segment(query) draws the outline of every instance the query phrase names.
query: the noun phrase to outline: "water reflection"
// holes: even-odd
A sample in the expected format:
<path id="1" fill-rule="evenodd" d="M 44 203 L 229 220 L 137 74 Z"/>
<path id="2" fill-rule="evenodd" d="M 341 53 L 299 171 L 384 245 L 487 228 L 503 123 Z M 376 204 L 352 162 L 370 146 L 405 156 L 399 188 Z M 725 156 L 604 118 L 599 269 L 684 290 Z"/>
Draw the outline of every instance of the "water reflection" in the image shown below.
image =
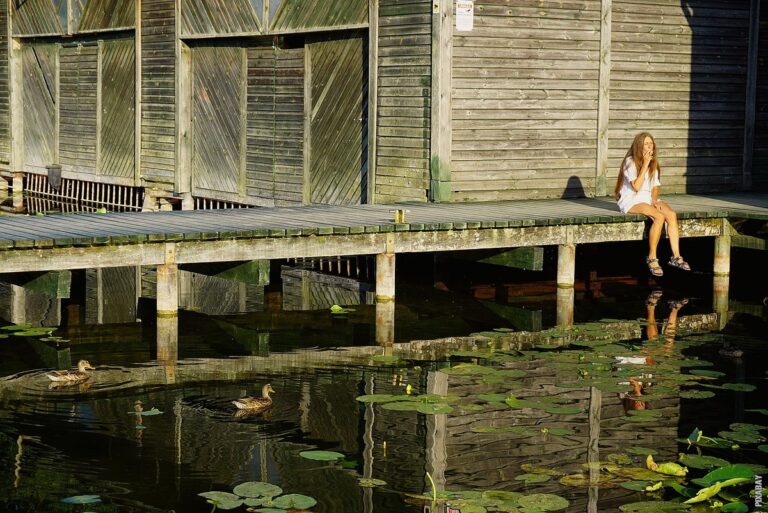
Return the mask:
<path id="1" fill-rule="evenodd" d="M 280 282 L 261 285 L 225 284 L 215 277 L 189 277 L 196 291 L 181 286 L 181 303 L 195 308 L 174 318 L 156 317 L 150 303 L 152 270 L 115 271 L 117 285 L 104 273 L 86 273 L 84 281 L 73 280 L 72 300 L 57 299 L 62 337 L 9 337 L 0 341 L 0 448 L 10 464 L 0 475 L 10 492 L 0 497 L 0 510 L 49 511 L 64 497 L 85 493 L 98 494 L 114 511 L 210 511 L 210 506 L 196 494 L 210 490 L 229 491 L 244 481 L 269 481 L 288 491 L 316 497 L 318 512 L 414 513 L 432 508 L 407 496 L 431 490 L 429 474 L 437 490 L 493 490 L 556 494 L 569 499 L 572 511 L 611 511 L 621 504 L 638 500 L 637 494 L 607 482 L 600 464 L 624 456 L 639 466 L 640 459 L 626 451 L 633 446 L 651 447 L 669 461 L 681 450 L 676 438 L 697 426 L 714 433 L 727 428 L 731 419 L 759 423 L 747 409 L 761 407 L 759 393 L 717 391 L 718 399 L 697 403 L 690 390 L 702 390 L 687 371 L 711 360 L 728 378 L 765 386 L 744 366 L 766 360 L 765 346 L 758 340 L 719 332 L 724 315 L 712 312 L 704 300 L 686 301 L 673 292 L 635 291 L 621 320 L 595 322 L 621 311 L 605 289 L 606 306 L 586 323 L 579 312 L 586 299 L 564 301 L 571 314 L 559 314 L 559 298 L 548 294 L 544 319 L 571 319 L 556 329 L 533 332 L 514 331 L 496 315 L 497 328 L 474 335 L 460 331 L 450 338 L 434 337 L 441 326 L 472 326 L 457 310 L 435 302 L 434 291 L 405 292 L 394 302 L 371 305 L 367 293 L 346 280 L 316 276 L 316 271 L 291 269 Z M 450 398 L 451 413 L 428 415 L 355 399 L 360 395 L 385 394 L 406 397 L 431 395 Z M 67 368 L 82 358 L 97 365 L 87 387 L 49 390 L 44 368 Z M 278 392 L 268 413 L 238 417 L 230 401 L 255 392 L 269 381 Z M 519 478 L 543 467 L 583 478 L 584 487 L 565 487 L 556 475 L 538 483 Z M 712 359 L 726 340 L 755 356 L 747 361 Z M 306 460 L 298 454 L 312 448 L 344 453 L 344 461 L 328 463 Z M 327 310 L 329 302 L 356 307 L 346 318 L 334 318 Z M 359 487 L 359 478 L 380 479 L 388 483 L 375 488 Z M 420 338 L 399 336 L 418 324 L 422 329 Z M 473 314 L 491 308 L 464 303 Z M 336 297 L 329 283 L 344 283 Z"/>

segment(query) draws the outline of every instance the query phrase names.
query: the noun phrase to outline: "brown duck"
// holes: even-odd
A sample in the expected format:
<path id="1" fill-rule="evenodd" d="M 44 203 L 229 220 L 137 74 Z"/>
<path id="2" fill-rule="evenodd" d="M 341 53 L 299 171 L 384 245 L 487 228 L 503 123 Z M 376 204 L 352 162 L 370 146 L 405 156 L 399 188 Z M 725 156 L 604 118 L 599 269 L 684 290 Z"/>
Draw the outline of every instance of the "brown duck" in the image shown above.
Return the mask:
<path id="1" fill-rule="evenodd" d="M 240 410 L 246 410 L 251 413 L 259 412 L 265 410 L 271 406 L 273 402 L 269 394 L 275 392 L 271 385 L 272 384 L 265 384 L 262 388 L 262 392 L 261 397 L 247 397 L 241 398 L 231 402 Z"/>
<path id="2" fill-rule="evenodd" d="M 64 384 L 75 384 L 87 381 L 90 377 L 89 370 L 96 370 L 87 360 L 80 360 L 77 366 L 77 370 L 58 370 L 45 374 L 52 382 Z"/>

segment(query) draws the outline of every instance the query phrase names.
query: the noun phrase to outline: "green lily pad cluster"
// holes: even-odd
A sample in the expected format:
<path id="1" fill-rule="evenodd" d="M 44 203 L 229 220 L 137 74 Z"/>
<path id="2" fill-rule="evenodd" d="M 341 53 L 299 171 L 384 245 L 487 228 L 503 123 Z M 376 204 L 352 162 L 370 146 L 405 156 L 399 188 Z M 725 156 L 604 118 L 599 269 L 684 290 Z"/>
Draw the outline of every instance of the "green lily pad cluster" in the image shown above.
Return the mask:
<path id="1" fill-rule="evenodd" d="M 51 335 L 51 333 L 57 329 L 56 327 L 33 327 L 28 324 L 24 324 L 20 325 L 12 325 L 0 327 L 0 338 L 7 338 L 9 335 L 21 337 L 47 337 Z"/>
<path id="2" fill-rule="evenodd" d="M 299 494 L 283 494 L 282 488 L 271 483 L 252 481 L 239 484 L 233 488 L 232 493 L 219 491 L 210 491 L 197 494 L 207 499 L 209 503 L 214 505 L 214 509 L 230 510 L 245 506 L 249 512 L 264 513 L 285 513 L 291 510 L 307 510 L 318 504 L 314 498 Z"/>
<path id="3" fill-rule="evenodd" d="M 564 510 L 570 505 L 568 500 L 558 495 L 544 493 L 526 494 L 517 492 L 493 490 L 486 491 L 446 491 L 436 492 L 434 496 L 430 495 L 420 495 L 414 497 L 427 503 L 434 501 L 447 504 L 463 513 L 485 513 L 500 512 L 515 513 L 527 511 L 546 512 Z"/>
<path id="4" fill-rule="evenodd" d="M 382 408 L 387 410 L 402 411 L 415 411 L 425 414 L 444 414 L 451 413 L 453 409 L 449 402 L 455 402 L 457 398 L 449 396 L 442 396 L 434 394 L 412 395 L 378 394 L 368 394 L 356 398 L 358 401 L 366 403 L 380 403 Z"/>

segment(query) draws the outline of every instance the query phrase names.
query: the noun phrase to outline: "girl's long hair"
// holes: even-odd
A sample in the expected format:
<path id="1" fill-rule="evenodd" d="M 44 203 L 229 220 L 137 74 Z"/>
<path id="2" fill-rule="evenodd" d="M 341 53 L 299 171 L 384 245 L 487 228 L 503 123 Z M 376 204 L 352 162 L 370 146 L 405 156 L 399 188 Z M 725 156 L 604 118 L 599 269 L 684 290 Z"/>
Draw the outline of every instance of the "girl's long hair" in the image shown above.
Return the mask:
<path id="1" fill-rule="evenodd" d="M 626 159 L 631 156 L 638 171 L 642 168 L 644 141 L 647 136 L 653 141 L 653 155 L 649 167 L 649 173 L 648 178 L 652 179 L 655 173 L 660 173 L 660 168 L 655 140 L 651 134 L 647 132 L 641 132 L 635 136 L 631 146 L 627 152 L 619 167 L 619 171 L 615 188 L 615 197 L 617 201 L 620 196 L 620 190 L 623 182 L 624 176 L 623 172 Z"/>

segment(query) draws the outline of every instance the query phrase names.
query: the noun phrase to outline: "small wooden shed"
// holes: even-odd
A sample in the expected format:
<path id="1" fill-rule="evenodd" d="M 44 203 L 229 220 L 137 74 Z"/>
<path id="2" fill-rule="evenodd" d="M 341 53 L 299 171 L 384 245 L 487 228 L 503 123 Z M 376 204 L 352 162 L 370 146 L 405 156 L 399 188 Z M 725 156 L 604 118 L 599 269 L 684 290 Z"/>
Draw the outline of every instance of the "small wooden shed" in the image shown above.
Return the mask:
<path id="1" fill-rule="evenodd" d="M 665 192 L 700 192 L 758 188 L 768 186 L 768 52 L 766 15 L 755 0 L 135 0 L 0 0 L 0 175 L 6 178 L 45 177 L 51 164 L 60 164 L 71 198 L 118 205 L 135 191 L 186 207 L 383 203 L 399 201 L 478 201 L 611 195 L 618 166 L 635 132 L 650 130 L 659 142 Z M 110 195 L 95 195 L 108 186 Z"/>

